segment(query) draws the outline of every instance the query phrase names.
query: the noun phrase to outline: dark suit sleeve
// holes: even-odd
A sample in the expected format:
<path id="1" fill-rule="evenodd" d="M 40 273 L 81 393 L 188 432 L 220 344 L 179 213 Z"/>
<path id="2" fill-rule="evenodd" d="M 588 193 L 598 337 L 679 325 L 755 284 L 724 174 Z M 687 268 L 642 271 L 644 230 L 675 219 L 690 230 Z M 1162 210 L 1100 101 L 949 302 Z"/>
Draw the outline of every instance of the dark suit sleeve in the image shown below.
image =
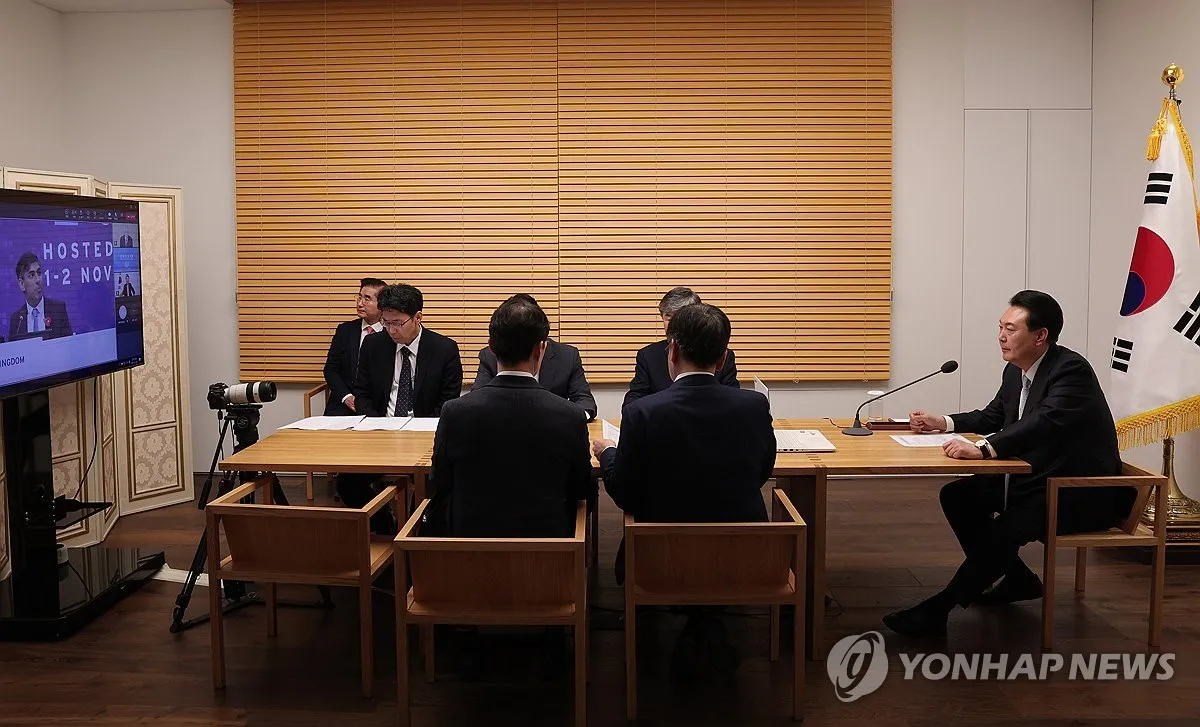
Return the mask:
<path id="1" fill-rule="evenodd" d="M 342 335 L 342 328 L 340 325 L 335 331 L 330 344 L 324 368 L 324 378 L 330 391 L 332 401 L 341 402 L 347 395 L 351 394 L 350 387 L 343 374 L 350 374 L 354 372 L 340 372 L 340 365 L 347 353 L 345 346 L 346 336 Z"/>
<path id="2" fill-rule="evenodd" d="M 639 412 L 626 413 L 622 421 L 619 447 L 608 449 L 601 453 L 600 461 L 606 490 L 615 503 L 622 511 L 633 513 L 636 517 L 641 508 L 639 506 L 645 492 L 647 484 L 645 480 L 645 425 Z"/>
<path id="3" fill-rule="evenodd" d="M 1002 397 L 1003 383 L 994 398 L 984 409 L 950 415 L 956 432 L 966 432 L 980 434 L 987 434 L 999 431 L 1004 425 L 1004 407 Z"/>
<path id="4" fill-rule="evenodd" d="M 1044 396 L 1031 411 L 1026 411 L 1024 417 L 987 439 L 998 456 L 1002 458 L 1018 456 L 1048 441 L 1065 439 L 1065 433 L 1082 424 L 1080 420 L 1096 410 L 1091 405 L 1096 395 L 1088 368 L 1082 359 L 1069 359 L 1050 372 Z"/>
<path id="5" fill-rule="evenodd" d="M 587 414 L 587 420 L 595 419 L 598 409 L 597 404 L 588 384 L 578 349 L 572 349 L 571 371 L 568 394 L 568 400 L 583 409 Z"/>
<path id="6" fill-rule="evenodd" d="M 371 383 L 371 374 L 373 359 L 377 358 L 375 347 L 371 345 L 371 338 L 369 335 L 360 352 L 358 366 L 358 370 L 354 378 L 353 391 L 355 398 L 355 413 L 362 416 L 373 417 L 383 416 L 382 407 L 386 407 L 386 399 L 382 406 L 377 406 L 370 393 Z"/>
<path id="7" fill-rule="evenodd" d="M 55 326 L 60 328 L 61 334 L 59 335 L 66 336 L 73 335 L 73 329 L 72 329 L 66 304 L 63 302 L 61 309 L 61 314 L 62 326 Z"/>
<path id="8" fill-rule="evenodd" d="M 451 499 L 454 480 L 453 460 L 448 456 L 447 434 L 455 427 L 451 408 L 436 430 L 428 482 L 429 488 L 432 493 L 429 497 L 430 503 L 426 510 L 426 520 L 422 527 L 422 534 L 429 536 L 446 536 L 450 534 L 449 529 L 450 524 L 449 505 Z"/>
<path id="9" fill-rule="evenodd" d="M 775 466 L 777 454 L 777 445 L 773 425 L 773 421 L 768 402 L 756 402 L 756 420 L 760 429 L 760 435 L 765 446 L 762 465 L 760 472 L 760 480 L 764 483 L 772 478 Z"/>
<path id="10" fill-rule="evenodd" d="M 21 311 L 19 310 L 13 313 L 10 317 L 9 336 L 8 334 L 9 339 L 13 339 L 19 335 L 20 331 L 19 332 L 21 317 Z"/>
<path id="11" fill-rule="evenodd" d="M 443 362 L 440 389 L 437 403 L 434 408 L 433 417 L 439 417 L 443 406 L 445 402 L 458 398 L 461 394 L 463 378 L 461 357 L 458 344 L 452 339 L 446 339 L 449 345 L 449 349 Z"/>
<path id="12" fill-rule="evenodd" d="M 590 445 L 588 429 L 586 421 L 578 420 L 572 427 L 571 445 L 573 453 L 570 468 L 568 496 L 571 501 L 585 500 L 589 502 L 594 502 L 598 493 L 597 481 L 592 477 L 592 461 L 590 453 Z"/>
<path id="13" fill-rule="evenodd" d="M 734 351 L 728 349 L 724 365 L 718 376 L 720 383 L 735 388 L 740 388 L 739 380 L 738 382 Z"/>
<path id="14" fill-rule="evenodd" d="M 646 361 L 645 348 L 637 353 L 634 376 L 630 383 L 629 388 L 624 398 L 622 408 L 627 406 L 634 401 L 652 393 L 650 379 L 649 367 Z"/>
<path id="15" fill-rule="evenodd" d="M 489 382 L 496 376 L 496 360 L 493 354 L 492 356 L 488 349 L 484 348 L 479 353 L 479 362 L 477 372 L 470 391 L 473 391 Z"/>

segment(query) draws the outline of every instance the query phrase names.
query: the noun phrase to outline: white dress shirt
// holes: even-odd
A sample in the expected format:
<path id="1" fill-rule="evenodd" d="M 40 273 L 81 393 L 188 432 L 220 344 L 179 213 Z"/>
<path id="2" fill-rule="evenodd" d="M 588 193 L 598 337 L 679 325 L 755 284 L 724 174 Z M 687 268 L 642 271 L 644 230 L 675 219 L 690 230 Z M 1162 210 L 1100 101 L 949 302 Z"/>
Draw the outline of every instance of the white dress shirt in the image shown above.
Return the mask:
<path id="1" fill-rule="evenodd" d="M 521 376 L 531 378 L 537 380 L 536 376 L 530 372 L 517 370 L 499 370 L 496 375 L 498 376 L 502 375 L 513 376 Z"/>
<path id="2" fill-rule="evenodd" d="M 1036 376 L 1036 373 L 1045 355 L 1044 353 L 1027 370 L 1023 371 L 1022 377 L 1030 381 L 1030 388 Z M 986 449 L 988 454 L 995 459 L 996 455 L 989 442 L 985 438 L 976 443 L 982 449 Z M 946 421 L 946 432 L 954 432 L 954 424 L 952 418 L 948 415 L 944 417 Z M 1023 414 L 1024 402 L 1022 402 L 1018 412 L 1018 420 Z"/>
<path id="3" fill-rule="evenodd" d="M 398 396 L 399 384 L 403 363 L 403 348 L 407 347 L 410 352 L 411 380 L 415 406 L 415 383 L 418 348 L 423 331 L 422 325 L 413 341 L 407 345 L 397 344 L 392 383 L 390 391 L 388 409 L 384 416 L 394 416 Z"/>
<path id="4" fill-rule="evenodd" d="M 706 371 L 689 371 L 687 372 L 683 372 L 677 375 L 672 381 L 677 381 L 683 378 L 688 376 L 699 375 L 706 375 L 715 377 L 715 373 Z"/>
<path id="5" fill-rule="evenodd" d="M 41 332 L 46 330 L 45 325 L 45 298 L 43 297 L 36 306 L 30 307 L 26 302 L 26 317 L 27 333 Z"/>

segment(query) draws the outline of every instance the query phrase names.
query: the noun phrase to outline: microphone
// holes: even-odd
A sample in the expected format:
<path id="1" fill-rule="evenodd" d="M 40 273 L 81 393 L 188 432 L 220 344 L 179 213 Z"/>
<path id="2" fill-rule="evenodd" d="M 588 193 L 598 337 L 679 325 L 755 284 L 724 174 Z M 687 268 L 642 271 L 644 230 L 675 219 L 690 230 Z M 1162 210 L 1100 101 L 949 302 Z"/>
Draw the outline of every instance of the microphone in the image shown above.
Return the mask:
<path id="1" fill-rule="evenodd" d="M 898 391 L 925 380 L 940 373 L 951 373 L 957 370 L 959 362 L 952 360 L 944 362 L 939 369 L 918 379 L 874 397 L 862 403 L 856 411 L 853 426 L 842 430 L 842 434 L 853 436 L 868 436 L 873 434 L 872 430 L 862 425 L 860 414 L 863 406 Z"/>

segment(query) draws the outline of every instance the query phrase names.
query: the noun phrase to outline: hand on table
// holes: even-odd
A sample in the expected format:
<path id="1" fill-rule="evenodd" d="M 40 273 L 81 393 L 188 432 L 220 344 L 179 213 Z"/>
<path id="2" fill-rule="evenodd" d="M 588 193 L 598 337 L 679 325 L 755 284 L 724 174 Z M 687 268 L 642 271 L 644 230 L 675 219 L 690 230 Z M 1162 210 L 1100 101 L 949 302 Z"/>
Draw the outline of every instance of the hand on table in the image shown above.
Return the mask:
<path id="1" fill-rule="evenodd" d="M 595 457 L 599 458 L 602 452 L 608 448 L 617 446 L 614 441 L 606 439 L 593 440 L 592 447 L 592 451 Z"/>
<path id="2" fill-rule="evenodd" d="M 982 452 L 978 446 L 970 442 L 959 439 L 953 439 L 943 444 L 943 449 L 947 456 L 956 459 L 965 459 L 976 460 L 984 458 Z"/>
<path id="3" fill-rule="evenodd" d="M 909 422 L 911 430 L 916 433 L 939 432 L 945 430 L 947 425 L 945 417 L 941 416 L 928 414 L 920 410 L 917 410 L 910 413 L 910 418 Z"/>

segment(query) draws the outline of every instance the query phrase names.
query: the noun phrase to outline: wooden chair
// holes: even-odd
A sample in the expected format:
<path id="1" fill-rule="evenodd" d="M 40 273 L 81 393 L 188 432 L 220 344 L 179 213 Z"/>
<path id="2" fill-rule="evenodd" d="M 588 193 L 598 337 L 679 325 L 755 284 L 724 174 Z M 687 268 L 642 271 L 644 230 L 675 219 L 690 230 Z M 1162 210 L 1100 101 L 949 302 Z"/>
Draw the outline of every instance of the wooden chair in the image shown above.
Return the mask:
<path id="1" fill-rule="evenodd" d="M 303 400 L 304 419 L 312 416 L 311 401 L 314 397 L 324 393 L 324 404 L 321 409 L 322 413 L 328 404 L 330 397 L 330 392 L 327 383 L 322 383 L 305 392 Z M 310 471 L 305 473 L 306 492 L 306 501 L 311 505 L 314 501 L 313 472 Z M 334 475 L 330 473 L 327 476 L 327 484 L 332 486 Z"/>
<path id="2" fill-rule="evenodd" d="M 794 656 L 793 719 L 801 720 L 804 679 L 806 525 L 782 489 L 772 489 L 772 521 L 743 523 L 637 523 L 631 515 L 625 514 L 625 626 L 627 719 L 637 718 L 636 644 L 636 606 L 643 605 L 770 605 L 770 661 L 779 660 L 780 604 L 794 604 Z"/>
<path id="3" fill-rule="evenodd" d="M 393 486 L 384 490 L 362 509 L 335 507 L 278 506 L 271 504 L 270 476 L 246 483 L 209 503 L 206 508 L 213 672 L 214 688 L 225 688 L 225 669 L 220 580 L 252 581 L 266 584 L 267 623 L 269 636 L 277 635 L 276 583 L 353 586 L 359 587 L 360 615 L 360 639 L 363 697 L 371 697 L 373 684 L 372 611 L 371 587 L 374 580 L 393 560 L 390 540 L 371 537 L 369 519 L 393 499 L 398 500 L 402 490 Z M 259 489 L 265 504 L 245 504 L 237 502 Z M 227 539 L 229 555 L 221 559 L 221 530 Z"/>
<path id="4" fill-rule="evenodd" d="M 1075 592 L 1084 592 L 1088 548 L 1097 547 L 1153 547 L 1148 645 L 1157 647 L 1161 639 L 1162 626 L 1161 622 L 1166 546 L 1167 478 L 1124 462 L 1121 476 L 1095 477 L 1052 477 L 1047 479 L 1047 535 L 1045 541 L 1042 649 L 1051 649 L 1054 615 L 1055 552 L 1061 547 L 1076 547 L 1075 576 Z M 1138 494 L 1128 517 L 1118 526 L 1107 531 L 1062 535 L 1056 533 L 1059 494 L 1061 489 L 1069 487 L 1112 487 L 1131 486 L 1138 488 Z M 1141 518 L 1153 490 L 1155 494 L 1155 521 L 1153 531 L 1141 523 Z"/>
<path id="5" fill-rule="evenodd" d="M 528 539 L 422 537 L 419 532 L 420 522 L 428 506 L 428 498 L 418 506 L 393 543 L 397 594 L 407 594 L 397 600 L 397 664 L 399 724 L 403 727 L 410 725 L 407 625 L 420 624 L 425 675 L 430 682 L 434 677 L 433 624 L 496 625 L 572 625 L 574 630 L 575 726 L 584 727 L 586 716 L 587 592 L 586 551 L 586 503 L 578 503 L 573 537 Z"/>

